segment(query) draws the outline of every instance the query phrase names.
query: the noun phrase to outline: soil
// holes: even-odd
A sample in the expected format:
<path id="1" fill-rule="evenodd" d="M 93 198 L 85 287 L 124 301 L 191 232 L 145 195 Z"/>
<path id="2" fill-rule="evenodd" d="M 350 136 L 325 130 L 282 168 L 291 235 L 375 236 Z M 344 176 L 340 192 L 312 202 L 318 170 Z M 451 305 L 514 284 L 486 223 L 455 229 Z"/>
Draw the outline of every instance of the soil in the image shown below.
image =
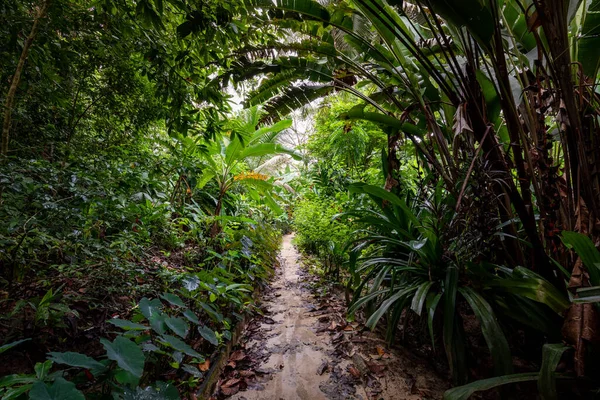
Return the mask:
<path id="1" fill-rule="evenodd" d="M 358 322 L 347 322 L 345 318 L 346 307 L 341 298 L 335 294 L 315 296 L 310 286 L 311 276 L 302 265 L 300 255 L 292 245 L 293 235 L 285 235 L 279 269 L 269 291 L 264 294 L 262 306 L 263 314 L 249 323 L 239 346 L 232 354 L 214 393 L 213 399 L 231 398 L 236 400 L 325 399 L 396 399 L 400 400 L 441 399 L 444 391 L 448 388 L 448 383 L 437 375 L 427 362 L 402 348 L 390 350 L 385 345 L 385 341 L 376 334 L 367 330 Z"/>

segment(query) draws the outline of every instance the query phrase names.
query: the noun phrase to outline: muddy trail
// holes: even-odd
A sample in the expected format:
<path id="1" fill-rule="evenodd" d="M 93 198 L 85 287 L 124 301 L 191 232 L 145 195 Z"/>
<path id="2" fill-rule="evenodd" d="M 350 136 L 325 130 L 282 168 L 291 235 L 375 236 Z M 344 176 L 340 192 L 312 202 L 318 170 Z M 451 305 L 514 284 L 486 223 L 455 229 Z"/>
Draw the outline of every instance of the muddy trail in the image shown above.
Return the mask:
<path id="1" fill-rule="evenodd" d="M 347 323 L 344 318 L 346 309 L 342 299 L 334 295 L 316 295 L 310 283 L 314 280 L 302 265 L 299 254 L 292 244 L 292 234 L 284 237 L 280 260 L 281 266 L 269 289 L 264 293 L 261 308 L 264 314 L 250 321 L 236 350 L 232 352 L 225 370 L 218 383 L 213 399 L 259 400 L 326 399 L 397 399 L 401 400 L 440 399 L 448 384 L 438 377 L 427 362 L 402 349 L 387 350 L 383 339 L 357 322 Z"/>

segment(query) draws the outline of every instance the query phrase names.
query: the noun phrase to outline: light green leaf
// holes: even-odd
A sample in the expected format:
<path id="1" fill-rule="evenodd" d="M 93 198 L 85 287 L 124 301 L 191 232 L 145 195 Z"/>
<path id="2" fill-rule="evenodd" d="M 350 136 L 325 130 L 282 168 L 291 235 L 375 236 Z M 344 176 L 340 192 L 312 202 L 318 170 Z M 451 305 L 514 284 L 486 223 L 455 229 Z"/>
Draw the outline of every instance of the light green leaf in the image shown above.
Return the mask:
<path id="1" fill-rule="evenodd" d="M 561 237 L 562 240 L 567 246 L 572 247 L 579 257 L 581 257 L 583 263 L 588 271 L 592 285 L 596 286 L 600 286 L 600 268 L 598 267 L 600 264 L 600 253 L 596 248 L 589 237 L 580 233 L 567 231 L 563 231 Z"/>
<path id="2" fill-rule="evenodd" d="M 47 360 L 43 363 L 39 362 L 34 365 L 34 370 L 36 374 L 36 377 L 40 380 L 44 380 L 52 367 L 53 362 L 51 361 L 53 360 Z"/>

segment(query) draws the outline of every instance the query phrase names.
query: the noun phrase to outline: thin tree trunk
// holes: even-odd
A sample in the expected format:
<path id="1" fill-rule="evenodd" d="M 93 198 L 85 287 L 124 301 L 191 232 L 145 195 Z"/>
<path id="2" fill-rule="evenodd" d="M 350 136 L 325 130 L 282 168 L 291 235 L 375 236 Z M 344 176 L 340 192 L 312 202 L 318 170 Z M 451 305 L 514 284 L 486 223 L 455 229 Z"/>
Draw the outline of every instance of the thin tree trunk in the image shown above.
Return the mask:
<path id="1" fill-rule="evenodd" d="M 13 106 L 16 93 L 27 57 L 31 46 L 38 32 L 40 20 L 45 17 L 49 8 L 51 0 L 43 0 L 35 18 L 33 24 L 31 31 L 24 44 L 22 52 L 18 62 L 16 70 L 11 81 L 11 85 L 8 92 L 5 103 L 2 136 L 2 142 L 0 151 L 2 155 L 7 155 L 8 150 L 11 120 Z"/>

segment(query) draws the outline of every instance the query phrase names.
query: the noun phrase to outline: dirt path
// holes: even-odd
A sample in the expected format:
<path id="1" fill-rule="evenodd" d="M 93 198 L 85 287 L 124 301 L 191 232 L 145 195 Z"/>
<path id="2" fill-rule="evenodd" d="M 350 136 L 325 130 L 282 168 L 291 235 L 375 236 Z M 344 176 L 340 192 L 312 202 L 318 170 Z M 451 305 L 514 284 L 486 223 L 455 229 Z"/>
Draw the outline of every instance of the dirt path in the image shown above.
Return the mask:
<path id="1" fill-rule="evenodd" d="M 413 400 L 429 398 L 439 400 L 445 386 L 444 382 L 436 377 L 419 361 L 407 354 L 403 356 L 386 350 L 384 342 L 371 332 L 363 331 L 357 323 L 348 324 L 342 319 L 345 308 L 335 296 L 325 296 L 318 299 L 312 295 L 306 282 L 309 275 L 301 268 L 300 256 L 291 243 L 293 236 L 288 234 L 284 239 L 281 254 L 281 266 L 262 307 L 266 315 L 249 323 L 242 348 L 233 353 L 230 359 L 229 368 L 220 382 L 217 397 L 233 395 L 232 399 L 243 400 L 267 400 L 371 399 L 398 399 Z"/>

